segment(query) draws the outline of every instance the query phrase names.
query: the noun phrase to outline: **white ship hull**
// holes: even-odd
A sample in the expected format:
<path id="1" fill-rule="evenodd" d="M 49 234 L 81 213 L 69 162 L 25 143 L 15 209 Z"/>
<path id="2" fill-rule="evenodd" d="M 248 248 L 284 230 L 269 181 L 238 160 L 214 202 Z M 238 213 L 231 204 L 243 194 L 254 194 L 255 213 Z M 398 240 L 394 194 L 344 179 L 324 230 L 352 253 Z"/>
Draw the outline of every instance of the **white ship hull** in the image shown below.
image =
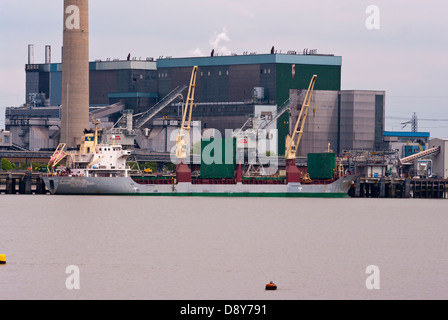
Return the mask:
<path id="1" fill-rule="evenodd" d="M 354 180 L 355 176 L 351 176 L 343 177 L 333 183 L 327 184 L 303 184 L 299 183 L 277 184 L 245 184 L 241 183 L 231 184 L 194 184 L 190 183 L 156 184 L 139 184 L 129 177 L 86 177 L 50 176 L 48 177 L 43 177 L 46 187 L 52 194 L 71 195 L 131 195 L 154 196 L 218 196 L 241 197 L 348 197 L 348 192 Z"/>

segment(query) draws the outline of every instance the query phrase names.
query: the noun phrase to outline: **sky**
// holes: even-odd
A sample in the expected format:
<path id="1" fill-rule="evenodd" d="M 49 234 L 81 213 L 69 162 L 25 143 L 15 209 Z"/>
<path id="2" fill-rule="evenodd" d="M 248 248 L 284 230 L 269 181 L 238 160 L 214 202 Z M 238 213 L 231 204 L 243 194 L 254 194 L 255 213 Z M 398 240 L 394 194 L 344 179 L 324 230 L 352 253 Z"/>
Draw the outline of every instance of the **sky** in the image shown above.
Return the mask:
<path id="1" fill-rule="evenodd" d="M 158 1 L 136 0 L 123 1 L 111 0 L 90 0 L 90 60 L 113 58 L 125 59 L 129 53 L 137 58 L 168 56 L 181 57 L 208 55 L 213 48 L 217 54 L 241 54 L 245 52 L 269 53 L 272 46 L 284 53 L 291 50 L 302 52 L 305 48 L 317 49 L 318 53 L 333 54 L 342 57 L 342 90 L 378 90 L 386 92 L 386 131 L 411 131 L 410 125 L 403 126 L 417 113 L 419 131 L 431 132 L 431 137 L 448 138 L 448 22 L 448 2 L 441 0 L 418 1 L 414 0 L 318 0 L 308 1 L 286 0 L 188 0 L 170 0 Z M 4 128 L 4 109 L 11 106 L 18 107 L 25 102 L 25 68 L 28 44 L 34 44 L 35 63 L 44 63 L 45 45 L 52 45 L 52 63 L 61 62 L 63 11 L 63 0 L 0 0 L 0 129 Z"/>

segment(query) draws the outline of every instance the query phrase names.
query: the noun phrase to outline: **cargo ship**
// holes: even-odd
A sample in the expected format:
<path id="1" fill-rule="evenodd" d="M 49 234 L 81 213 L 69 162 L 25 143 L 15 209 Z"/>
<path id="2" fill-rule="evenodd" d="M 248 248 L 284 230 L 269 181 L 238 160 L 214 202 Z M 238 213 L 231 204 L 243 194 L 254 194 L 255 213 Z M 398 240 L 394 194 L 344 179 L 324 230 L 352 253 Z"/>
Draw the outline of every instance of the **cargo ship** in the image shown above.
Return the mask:
<path id="1" fill-rule="evenodd" d="M 133 195 L 156 196 L 195 196 L 258 197 L 348 197 L 348 192 L 356 176 L 343 176 L 334 179 L 333 174 L 323 181 L 317 182 L 304 178 L 295 163 L 297 148 L 300 142 L 315 81 L 317 76 L 312 77 L 300 114 L 291 134 L 287 134 L 285 151 L 286 163 L 286 177 L 244 177 L 241 164 L 236 159 L 236 147 L 232 148 L 231 163 L 226 165 L 225 144 L 221 153 L 224 158 L 216 163 L 209 164 L 201 163 L 201 176 L 193 176 L 191 170 L 186 161 L 196 79 L 197 67 L 193 67 L 187 99 L 183 108 L 181 126 L 176 142 L 176 174 L 171 176 L 131 176 L 127 160 L 132 152 L 125 150 L 112 139 L 112 143 L 98 143 L 100 130 L 98 126 L 102 122 L 92 119 L 95 129 L 91 132 L 85 132 L 79 150 L 73 151 L 65 151 L 65 144 L 60 144 L 49 161 L 47 173 L 42 178 L 47 188 L 52 194 L 75 195 Z M 56 166 L 65 159 L 66 165 L 55 170 Z M 234 147 L 236 137 L 231 138 Z"/>
<path id="2" fill-rule="evenodd" d="M 336 180 L 316 183 L 294 179 L 294 174 L 289 173 L 286 177 L 243 177 L 242 165 L 237 165 L 233 178 L 204 178 L 192 176 L 188 165 L 184 163 L 179 163 L 176 168 L 176 174 L 171 176 L 145 175 L 132 175 L 127 160 L 131 153 L 129 150 L 124 150 L 120 144 L 96 144 L 94 138 L 87 133 L 79 151 L 65 151 L 60 147 L 50 161 L 50 165 L 59 163 L 62 159 L 66 157 L 66 165 L 55 170 L 51 169 L 47 174 L 43 174 L 42 178 L 47 188 L 52 194 L 61 195 L 89 195 L 178 196 L 248 197 L 348 197 L 348 192 L 354 180 L 355 176 L 344 176 Z"/>

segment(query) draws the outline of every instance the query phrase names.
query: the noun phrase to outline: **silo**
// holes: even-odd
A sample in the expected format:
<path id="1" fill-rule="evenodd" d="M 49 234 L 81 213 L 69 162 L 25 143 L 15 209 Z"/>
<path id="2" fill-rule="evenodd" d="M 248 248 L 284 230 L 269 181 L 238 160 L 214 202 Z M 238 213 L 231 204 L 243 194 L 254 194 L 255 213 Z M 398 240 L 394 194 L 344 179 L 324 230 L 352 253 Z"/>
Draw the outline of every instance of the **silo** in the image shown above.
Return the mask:
<path id="1" fill-rule="evenodd" d="M 73 148 L 80 144 L 80 139 L 85 128 L 89 128 L 89 25 L 88 0 L 64 0 L 63 42 L 62 71 L 61 132 L 60 143 L 66 143 L 68 148 Z"/>
<path id="2" fill-rule="evenodd" d="M 34 64 L 34 46 L 33 44 L 29 44 L 28 47 L 28 65 Z"/>
<path id="3" fill-rule="evenodd" d="M 51 64 L 51 47 L 50 45 L 46 45 L 45 48 L 45 64 Z"/>

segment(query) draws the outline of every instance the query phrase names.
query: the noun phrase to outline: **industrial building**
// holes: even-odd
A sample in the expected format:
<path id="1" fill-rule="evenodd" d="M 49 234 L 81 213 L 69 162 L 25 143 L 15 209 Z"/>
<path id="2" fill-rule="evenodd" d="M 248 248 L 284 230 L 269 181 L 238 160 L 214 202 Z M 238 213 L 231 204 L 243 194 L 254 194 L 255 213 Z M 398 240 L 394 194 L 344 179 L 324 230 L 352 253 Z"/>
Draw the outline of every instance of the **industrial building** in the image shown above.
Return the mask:
<path id="1" fill-rule="evenodd" d="M 304 129 L 304 133 L 301 144 L 298 150 L 299 154 L 305 156 L 309 153 L 325 152 L 331 150 L 337 154 L 341 154 L 345 150 L 381 150 L 384 146 L 382 133 L 385 127 L 385 91 L 353 90 L 332 91 L 324 90 L 316 90 L 313 94 Z M 300 103 L 296 107 L 291 110 L 291 124 L 295 123 L 300 111 Z"/>
<path id="2" fill-rule="evenodd" d="M 155 61 L 122 61 L 97 61 L 89 63 L 89 78 L 90 106 L 107 106 L 123 100 L 126 102 L 126 107 L 135 111 L 136 113 L 143 112 L 155 104 L 158 98 L 157 89 L 157 66 Z M 53 64 L 48 63 L 46 64 L 26 64 L 26 105 L 30 107 L 53 106 L 60 106 L 62 102 L 62 63 Z"/>
<path id="3" fill-rule="evenodd" d="M 214 128 L 223 133 L 227 129 L 240 129 L 260 106 L 280 109 L 297 90 L 305 90 L 312 75 L 317 74 L 317 80 L 299 154 L 305 157 L 307 153 L 326 151 L 329 147 L 338 154 L 345 149 L 373 149 L 382 147 L 385 107 L 385 91 L 341 91 L 341 72 L 342 58 L 334 55 L 306 54 L 274 54 L 252 54 L 183 58 L 170 58 L 138 60 L 129 56 L 127 60 L 109 59 L 89 63 L 89 89 L 90 111 L 122 102 L 125 110 L 131 110 L 136 115 L 146 112 L 175 89 L 188 84 L 193 66 L 198 66 L 197 89 L 195 93 L 195 106 L 192 119 L 201 123 L 201 129 Z M 62 116 L 57 110 L 62 105 L 62 63 L 51 63 L 51 48 L 45 47 L 46 58 L 43 64 L 34 63 L 32 44 L 29 49 L 29 60 L 26 66 L 26 108 L 8 108 L 6 112 L 6 128 L 12 132 L 13 142 L 27 149 L 55 148 L 60 138 L 58 119 Z M 178 120 L 181 114 L 181 100 L 176 100 L 165 107 L 145 126 L 155 130 L 144 135 L 137 133 L 138 146 L 149 151 L 161 151 L 160 145 L 168 146 L 166 132 L 161 135 L 160 119 Z M 297 105 L 280 116 L 272 128 L 278 129 L 278 155 L 284 152 L 285 138 L 300 109 L 300 100 Z M 122 116 L 120 108 L 116 113 L 109 113 L 102 121 L 109 128 Z M 166 141 L 147 141 L 149 136 L 158 137 Z M 39 144 L 40 139 L 48 141 Z"/>
<path id="4" fill-rule="evenodd" d="M 118 60 L 90 62 L 90 106 L 106 106 L 123 100 L 127 109 L 132 109 L 136 115 L 147 110 L 177 87 L 188 84 L 192 67 L 197 65 L 199 69 L 195 99 L 194 117 L 203 123 L 204 128 L 215 128 L 221 131 L 232 128 L 240 128 L 253 112 L 253 104 L 267 104 L 281 106 L 289 97 L 289 89 L 305 89 L 312 75 L 317 73 L 319 78 L 315 90 L 340 90 L 341 82 L 341 57 L 329 55 L 264 54 L 258 55 L 243 55 L 207 57 L 160 59 L 156 61 L 150 58 L 144 61 L 134 60 Z M 59 106 L 62 102 L 62 64 L 33 64 L 26 65 L 26 94 L 27 104 L 31 106 Z M 278 121 L 279 136 L 281 140 L 289 130 L 287 114 Z M 178 106 L 163 109 L 159 117 L 178 117 L 180 113 Z M 279 140 L 280 146 L 285 144 Z"/>
<path id="5" fill-rule="evenodd" d="M 443 179 L 448 179 L 448 139 L 433 139 L 429 141 L 430 148 L 439 147 L 440 149 L 440 154 L 433 158 L 432 167 L 432 172 L 435 177 Z"/>
<path id="6" fill-rule="evenodd" d="M 385 131 L 383 133 L 384 141 L 388 149 L 392 150 L 396 150 L 398 153 L 398 157 L 403 158 L 427 149 L 429 144 L 430 136 L 430 132 L 407 132 Z"/>
<path id="7" fill-rule="evenodd" d="M 193 114 L 206 127 L 220 130 L 241 128 L 253 111 L 253 104 L 276 105 L 278 108 L 290 98 L 290 89 L 306 89 L 313 74 L 318 74 L 315 90 L 340 90 L 341 84 L 341 72 L 342 58 L 334 55 L 318 55 L 274 54 L 251 54 L 224 56 L 166 59 L 158 59 L 157 64 L 159 83 L 159 94 L 164 95 L 177 86 L 188 81 L 191 69 L 195 65 L 199 67 L 195 100 L 197 105 Z M 289 116 L 285 114 L 277 120 L 278 138 L 278 146 L 284 146 L 286 136 L 289 131 Z M 177 115 L 175 108 L 163 110 L 168 117 Z"/>

